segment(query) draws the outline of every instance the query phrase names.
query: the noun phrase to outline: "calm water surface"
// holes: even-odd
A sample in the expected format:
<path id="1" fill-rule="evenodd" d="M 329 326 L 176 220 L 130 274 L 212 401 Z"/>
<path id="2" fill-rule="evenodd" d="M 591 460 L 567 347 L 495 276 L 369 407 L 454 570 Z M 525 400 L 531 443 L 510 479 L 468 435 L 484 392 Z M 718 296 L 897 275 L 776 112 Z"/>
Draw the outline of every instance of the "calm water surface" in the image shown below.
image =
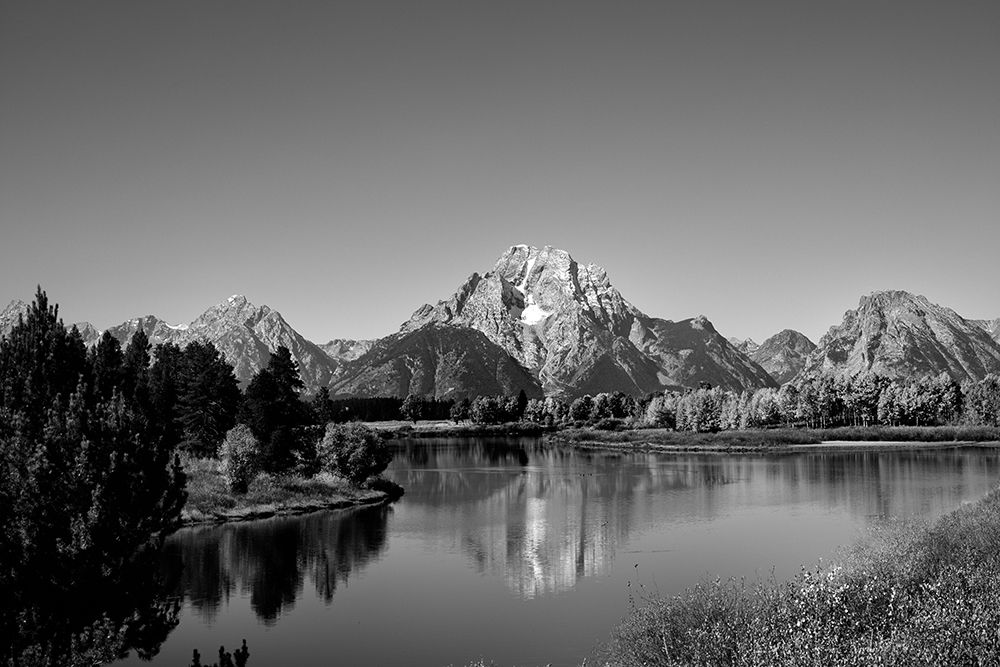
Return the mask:
<path id="1" fill-rule="evenodd" d="M 1000 481 L 1000 453 L 987 449 L 892 452 L 815 453 L 775 456 L 613 454 L 546 447 L 532 439 L 439 439 L 402 441 L 388 474 L 407 490 L 394 505 L 224 526 L 184 529 L 169 540 L 163 564 L 182 603 L 181 620 L 154 661 L 155 665 L 188 666 L 194 648 L 211 657 L 221 643 L 232 649 L 245 637 L 251 652 L 250 665 L 461 665 L 482 656 L 504 665 L 578 665 L 608 633 L 645 589 L 673 594 L 709 576 L 794 576 L 800 569 L 836 555 L 838 545 L 853 543 L 867 527 L 889 517 L 934 517 L 985 494 Z M 120 664 L 146 664 L 133 657 Z"/>

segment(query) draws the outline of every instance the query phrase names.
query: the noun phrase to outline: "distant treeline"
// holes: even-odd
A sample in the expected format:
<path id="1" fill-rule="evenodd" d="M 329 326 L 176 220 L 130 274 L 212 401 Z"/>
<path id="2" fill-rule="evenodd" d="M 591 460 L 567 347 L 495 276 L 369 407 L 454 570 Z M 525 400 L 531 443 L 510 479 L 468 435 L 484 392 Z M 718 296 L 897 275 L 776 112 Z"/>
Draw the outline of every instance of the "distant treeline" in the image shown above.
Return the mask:
<path id="1" fill-rule="evenodd" d="M 407 410 L 404 417 L 403 404 L 407 399 L 395 396 L 335 398 L 330 398 L 327 388 L 322 388 L 310 402 L 313 410 L 317 417 L 317 423 L 361 421 L 386 421 L 412 418 L 412 406 L 420 405 L 416 409 L 419 419 L 430 419 L 441 420 L 449 418 L 454 401 L 418 396 L 408 397 Z"/>
<path id="2" fill-rule="evenodd" d="M 959 425 L 1000 427 L 1000 377 L 991 374 L 979 381 L 957 382 L 945 374 L 936 377 L 911 380 L 892 380 L 877 374 L 864 374 L 852 378 L 824 375 L 776 389 L 768 388 L 739 392 L 707 387 L 691 390 L 656 393 L 637 399 L 619 392 L 582 396 L 568 403 L 554 398 L 528 400 L 521 411 L 511 399 L 480 397 L 468 404 L 467 411 L 457 407 L 455 416 L 486 424 L 520 418 L 544 425 L 595 425 L 606 428 L 639 427 L 671 428 L 683 431 L 706 432 L 777 427 L 831 428 L 845 426 L 922 426 Z"/>

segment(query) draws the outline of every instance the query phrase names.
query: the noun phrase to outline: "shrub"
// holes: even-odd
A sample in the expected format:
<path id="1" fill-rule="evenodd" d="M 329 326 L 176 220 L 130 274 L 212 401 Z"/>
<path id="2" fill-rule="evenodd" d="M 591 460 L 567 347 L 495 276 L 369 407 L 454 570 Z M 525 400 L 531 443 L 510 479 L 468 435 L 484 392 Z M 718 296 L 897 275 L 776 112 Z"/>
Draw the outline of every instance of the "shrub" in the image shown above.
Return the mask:
<path id="1" fill-rule="evenodd" d="M 361 424 L 331 424 L 327 425 L 325 433 L 318 447 L 318 455 L 321 468 L 326 471 L 340 476 L 357 485 L 385 470 L 392 459 L 392 452 L 376 431 Z"/>
<path id="2" fill-rule="evenodd" d="M 625 427 L 625 422 L 621 419 L 613 418 L 602 418 L 592 427 L 597 430 L 614 431 L 620 430 Z"/>
<path id="3" fill-rule="evenodd" d="M 259 442 L 247 425 L 239 424 L 227 432 L 226 436 L 219 449 L 220 468 L 231 490 L 235 493 L 246 493 L 249 484 L 260 469 L 261 459 L 261 448 Z"/>

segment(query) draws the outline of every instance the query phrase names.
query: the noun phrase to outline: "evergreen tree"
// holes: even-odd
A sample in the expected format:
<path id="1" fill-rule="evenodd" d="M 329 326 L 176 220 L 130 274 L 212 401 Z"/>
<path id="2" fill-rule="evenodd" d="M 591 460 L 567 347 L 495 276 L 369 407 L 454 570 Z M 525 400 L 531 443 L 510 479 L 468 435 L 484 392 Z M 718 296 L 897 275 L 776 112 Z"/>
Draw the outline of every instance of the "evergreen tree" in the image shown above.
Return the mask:
<path id="1" fill-rule="evenodd" d="M 514 420 L 518 420 L 522 419 L 528 403 L 528 399 L 525 391 L 522 387 L 519 391 L 517 395 L 514 414 L 513 413 Z"/>
<path id="2" fill-rule="evenodd" d="M 33 434 L 41 429 L 47 410 L 52 407 L 53 400 L 64 406 L 82 378 L 89 383 L 89 365 L 79 332 L 75 327 L 68 333 L 58 315 L 58 306 L 50 306 L 45 292 L 39 287 L 26 315 L 19 318 L 18 323 L 0 343 L 0 405 L 12 413 L 17 412 L 31 424 Z"/>
<path id="3" fill-rule="evenodd" d="M 310 401 L 310 409 L 313 424 L 323 426 L 328 423 L 336 421 L 336 416 L 334 404 L 331 398 L 328 387 L 323 386 Z"/>
<path id="4" fill-rule="evenodd" d="M 106 330 L 97 344 L 93 349 L 90 356 L 94 377 L 94 389 L 96 396 L 99 400 L 108 400 L 114 391 L 122 385 L 123 375 L 123 355 L 119 341 Z"/>
<path id="5" fill-rule="evenodd" d="M 179 370 L 178 397 L 178 418 L 183 430 L 182 444 L 186 449 L 199 456 L 213 456 L 226 433 L 235 425 L 241 397 L 233 369 L 225 360 L 212 343 L 196 342 L 189 343 L 183 351 Z"/>
<path id="6" fill-rule="evenodd" d="M 270 359 L 267 367 L 258 372 L 248 385 L 240 411 L 241 421 L 249 426 L 262 445 L 265 470 L 272 472 L 286 470 L 295 463 L 296 456 L 301 454 L 303 442 L 298 430 L 312 420 L 307 407 L 299 398 L 299 393 L 304 386 L 295 363 L 287 347 L 279 346 Z"/>
<path id="7" fill-rule="evenodd" d="M 143 330 L 139 329 L 134 333 L 125 350 L 122 365 L 122 394 L 126 399 L 142 409 L 144 415 L 149 413 L 149 369 L 151 360 L 150 353 L 150 344 L 147 336 Z"/>
<path id="8" fill-rule="evenodd" d="M 180 371 L 183 355 L 181 350 L 176 344 L 159 344 L 154 351 L 155 360 L 150 368 L 148 377 L 150 410 L 149 415 L 151 426 L 158 435 L 173 446 L 179 445 L 183 435 L 183 428 L 179 418 Z"/>
<path id="9" fill-rule="evenodd" d="M 90 608 L 109 588 L 122 589 L 122 582 L 152 569 L 164 536 L 176 528 L 184 498 L 184 477 L 172 447 L 146 428 L 146 420 L 136 416 L 113 385 L 108 400 L 96 400 L 79 331 L 66 331 L 40 288 L 32 307 L 0 345 L 0 517 L 0 634 L 0 663 L 20 664 L 19 655 L 48 656 L 49 664 L 68 664 L 67 654 L 90 651 L 85 637 L 80 645 L 56 645 L 55 632 L 79 631 L 95 619 Z M 125 626 L 124 634 L 160 631 L 151 625 L 138 628 Z M 74 614 L 66 614 L 67 601 L 73 601 Z M 103 617 L 106 628 L 119 620 Z M 46 646 L 42 654 L 30 647 Z M 114 348 L 106 342 L 103 354 Z"/>

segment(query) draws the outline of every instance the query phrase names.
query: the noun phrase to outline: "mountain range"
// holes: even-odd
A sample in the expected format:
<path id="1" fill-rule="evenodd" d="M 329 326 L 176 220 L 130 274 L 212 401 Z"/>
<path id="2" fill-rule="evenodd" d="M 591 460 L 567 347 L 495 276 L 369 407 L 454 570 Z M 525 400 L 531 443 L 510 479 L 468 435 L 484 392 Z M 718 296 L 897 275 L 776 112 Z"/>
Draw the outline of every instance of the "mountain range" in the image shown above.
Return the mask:
<path id="1" fill-rule="evenodd" d="M 776 386 L 820 373 L 851 375 L 871 371 L 897 378 L 946 373 L 960 381 L 1000 372 L 1000 320 L 967 320 L 951 310 L 904 291 L 881 291 L 867 295 L 815 344 L 798 331 L 786 329 L 760 343 L 722 336 L 705 316 L 674 321 L 646 315 L 624 298 L 612 284 L 604 268 L 594 264 L 579 264 L 564 249 L 515 245 L 502 254 L 488 272 L 471 274 L 448 298 L 419 307 L 396 332 L 375 340 L 334 339 L 318 345 L 304 338 L 272 307 L 254 305 L 241 295 L 232 295 L 187 324 L 173 325 L 153 315 L 134 318 L 107 330 L 124 345 L 141 328 L 153 344 L 172 343 L 183 346 L 194 340 L 212 341 L 232 365 L 242 384 L 268 363 L 270 352 L 281 344 L 289 348 L 310 393 L 326 386 L 335 395 L 403 395 L 411 393 L 447 398 L 486 394 L 512 394 L 522 389 L 530 396 L 552 395 L 565 398 L 611 390 L 635 394 L 711 385 L 737 391 Z M 0 313 L 0 335 L 5 335 L 29 306 L 15 300 Z M 76 325 L 89 346 L 103 333 L 85 321 Z"/>
<path id="2" fill-rule="evenodd" d="M 820 340 L 816 349 L 809 356 L 801 372 L 805 376 L 826 373 L 852 376 L 862 372 L 874 372 L 893 378 L 902 378 L 946 374 L 957 380 L 980 379 L 990 373 L 1000 373 L 1000 342 L 991 335 L 991 322 L 967 320 L 951 309 L 932 303 L 924 297 L 897 290 L 875 292 L 862 297 L 857 308 L 846 312 L 841 324 L 832 327 Z"/>

